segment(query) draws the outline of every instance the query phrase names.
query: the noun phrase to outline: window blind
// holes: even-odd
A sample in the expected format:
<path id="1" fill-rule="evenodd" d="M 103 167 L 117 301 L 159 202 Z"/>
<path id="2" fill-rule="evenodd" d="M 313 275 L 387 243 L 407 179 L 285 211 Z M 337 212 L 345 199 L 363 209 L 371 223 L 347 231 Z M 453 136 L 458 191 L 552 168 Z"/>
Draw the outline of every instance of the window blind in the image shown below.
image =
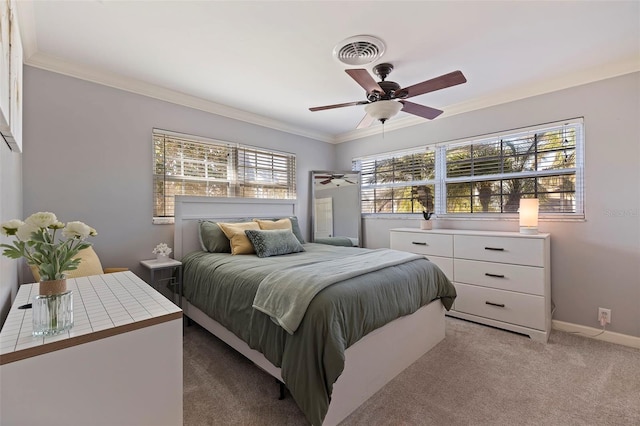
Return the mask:
<path id="1" fill-rule="evenodd" d="M 542 215 L 583 216 L 583 159 L 584 141 L 582 119 L 574 119 L 475 138 L 436 144 L 398 152 L 387 153 L 353 159 L 353 169 L 362 171 L 362 213 L 415 213 L 422 210 L 435 211 L 439 216 L 474 214 L 517 213 L 520 198 L 539 198 Z"/>
<path id="2" fill-rule="evenodd" d="M 578 154 L 582 139 L 581 122 L 568 122 L 480 139 L 439 145 L 444 151 L 446 170 L 443 179 L 446 189 L 446 213 L 517 213 L 520 198 L 539 198 L 541 213 L 582 214 L 582 205 L 578 198 L 583 188 L 576 188 L 582 167 Z"/>
<path id="3" fill-rule="evenodd" d="M 153 212 L 154 222 L 159 223 L 164 222 L 163 218 L 172 218 L 174 214 L 174 195 L 180 195 L 223 197 L 274 198 L 296 199 L 296 157 L 292 154 L 275 152 L 237 144 L 153 129 L 153 195 L 154 203 Z"/>
<path id="4" fill-rule="evenodd" d="M 352 169 L 361 172 L 362 213 L 416 213 L 424 210 L 433 211 L 434 207 L 435 151 L 427 147 L 374 156 L 364 157 L 354 160 Z"/>

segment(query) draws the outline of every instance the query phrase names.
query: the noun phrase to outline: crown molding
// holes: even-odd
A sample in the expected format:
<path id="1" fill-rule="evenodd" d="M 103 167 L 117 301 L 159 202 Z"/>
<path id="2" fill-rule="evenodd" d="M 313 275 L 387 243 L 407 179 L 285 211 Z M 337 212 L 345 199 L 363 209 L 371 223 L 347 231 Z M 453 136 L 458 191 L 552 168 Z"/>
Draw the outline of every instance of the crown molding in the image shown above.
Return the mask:
<path id="1" fill-rule="evenodd" d="M 230 107 L 142 81 L 107 72 L 83 65 L 68 62 L 54 56 L 37 52 L 29 57 L 25 62 L 26 65 L 118 89 L 160 100 L 196 109 L 218 115 L 276 130 L 325 142 L 334 143 L 334 138 L 326 133 L 314 132 L 256 114 Z"/>
<path id="2" fill-rule="evenodd" d="M 126 91 L 188 107 L 268 128 L 333 144 L 337 144 L 427 123 L 424 119 L 414 116 L 392 119 L 382 125 L 373 125 L 368 128 L 355 130 L 336 135 L 311 131 L 256 114 L 233 108 L 162 87 L 82 65 L 71 63 L 50 55 L 36 52 L 30 54 L 25 61 L 27 65 Z M 443 118 L 540 95 L 634 72 L 640 71 L 640 60 L 633 58 L 628 60 L 606 65 L 544 81 L 521 88 L 506 90 L 496 94 L 442 107 L 446 111 L 439 117 Z M 37 50 L 35 39 L 27 37 L 25 52 L 33 52 Z M 21 19 L 22 32 L 30 34 L 28 14 Z"/>

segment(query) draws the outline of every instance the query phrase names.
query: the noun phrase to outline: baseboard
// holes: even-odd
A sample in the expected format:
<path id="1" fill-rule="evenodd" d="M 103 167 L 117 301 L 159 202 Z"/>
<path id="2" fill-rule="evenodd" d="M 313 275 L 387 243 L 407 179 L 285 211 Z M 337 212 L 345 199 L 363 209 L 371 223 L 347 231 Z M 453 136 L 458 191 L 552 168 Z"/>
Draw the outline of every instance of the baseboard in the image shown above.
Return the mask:
<path id="1" fill-rule="evenodd" d="M 571 323 L 556 320 L 552 320 L 552 328 L 556 330 L 568 332 L 575 332 L 580 333 L 579 335 L 586 337 L 590 337 L 594 339 L 640 349 L 640 337 L 637 337 L 623 334 L 607 331 L 597 336 L 596 335 L 602 331 L 601 329 L 579 325 Z"/>

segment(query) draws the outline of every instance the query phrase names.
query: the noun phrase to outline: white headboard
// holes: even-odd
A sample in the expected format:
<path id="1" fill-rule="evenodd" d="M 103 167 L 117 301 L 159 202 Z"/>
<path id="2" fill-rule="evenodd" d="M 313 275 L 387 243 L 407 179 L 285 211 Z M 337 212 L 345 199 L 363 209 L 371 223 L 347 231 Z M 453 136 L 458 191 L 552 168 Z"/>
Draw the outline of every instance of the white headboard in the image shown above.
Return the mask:
<path id="1" fill-rule="evenodd" d="M 175 196 L 174 258 L 178 260 L 191 251 L 200 250 L 199 231 L 198 221 L 203 219 L 222 221 L 230 219 L 247 218 L 268 218 L 292 216 L 296 215 L 296 208 L 297 200 L 234 198 L 200 197 L 195 196 Z"/>

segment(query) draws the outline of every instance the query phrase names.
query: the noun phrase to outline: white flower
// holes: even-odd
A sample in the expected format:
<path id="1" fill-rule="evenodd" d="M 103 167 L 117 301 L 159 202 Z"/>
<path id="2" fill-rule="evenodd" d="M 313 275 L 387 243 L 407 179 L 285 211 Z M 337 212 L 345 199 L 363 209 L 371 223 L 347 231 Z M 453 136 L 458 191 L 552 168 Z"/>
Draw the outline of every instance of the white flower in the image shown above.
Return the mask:
<path id="1" fill-rule="evenodd" d="M 40 228 L 47 228 L 52 225 L 57 224 L 58 222 L 56 215 L 52 213 L 48 212 L 39 212 L 33 214 L 26 219 L 25 220 L 26 223 L 29 223 Z"/>
<path id="2" fill-rule="evenodd" d="M 41 280 L 56 280 L 65 278 L 65 272 L 76 269 L 81 261 L 75 256 L 82 250 L 92 245 L 84 240 L 88 237 L 97 235 L 96 230 L 81 222 L 70 222 L 66 225 L 56 219 L 55 214 L 48 212 L 39 212 L 32 215 L 23 222 L 16 219 L 0 224 L 0 233 L 7 236 L 11 236 L 16 239 L 10 244 L 0 243 L 3 255 L 11 259 L 17 259 L 24 258 L 30 266 L 37 268 Z M 58 230 L 62 230 L 62 239 L 58 234 Z M 36 238 L 32 238 L 35 233 Z"/>
<path id="3" fill-rule="evenodd" d="M 31 240 L 32 235 L 34 232 L 38 232 L 41 228 L 38 226 L 28 222 L 26 222 L 19 226 L 15 234 L 19 240 L 23 241 L 27 241 Z"/>
<path id="4" fill-rule="evenodd" d="M 156 254 L 164 255 L 168 256 L 172 251 L 172 249 L 165 243 L 160 243 L 154 248 L 153 253 Z"/>
<path id="5" fill-rule="evenodd" d="M 16 232 L 19 227 L 25 223 L 20 220 L 14 219 L 12 220 L 11 220 L 1 224 L 0 227 L 1 227 L 0 231 L 3 235 L 8 236 L 15 235 Z"/>
<path id="6" fill-rule="evenodd" d="M 57 221 L 57 222 L 49 226 L 50 229 L 58 230 L 59 229 L 63 229 L 65 225 L 63 222 Z"/>
<path id="7" fill-rule="evenodd" d="M 82 240 L 86 239 L 91 233 L 92 228 L 82 222 L 76 221 L 68 222 L 64 229 L 62 231 L 62 235 L 66 238 L 74 238 Z"/>

